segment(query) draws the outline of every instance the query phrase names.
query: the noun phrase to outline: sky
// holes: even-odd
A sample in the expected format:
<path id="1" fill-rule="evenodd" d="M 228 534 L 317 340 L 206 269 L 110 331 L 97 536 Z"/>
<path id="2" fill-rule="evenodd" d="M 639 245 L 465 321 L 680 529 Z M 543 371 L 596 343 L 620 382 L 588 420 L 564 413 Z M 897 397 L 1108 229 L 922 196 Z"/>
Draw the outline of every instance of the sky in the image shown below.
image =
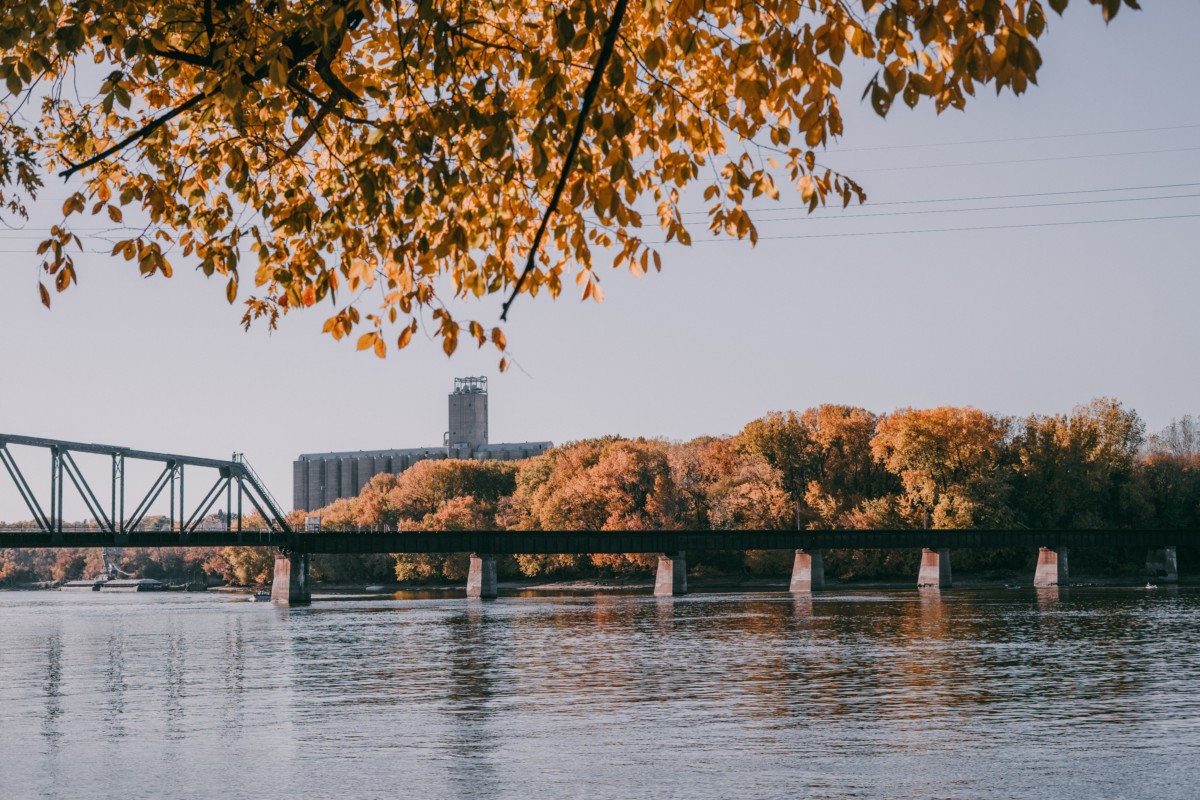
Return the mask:
<path id="1" fill-rule="evenodd" d="M 496 350 L 464 346 L 451 360 L 421 334 L 408 349 L 383 361 L 320 333 L 324 312 L 293 314 L 276 331 L 240 329 L 241 307 L 227 305 L 222 284 L 180 267 L 173 279 L 142 279 L 127 262 L 90 254 L 79 260 L 79 284 L 44 308 L 38 303 L 36 241 L 53 217 L 36 213 L 28 230 L 0 232 L 0 432 L 218 457 L 242 451 L 285 505 L 290 502 L 291 462 L 299 453 L 439 445 L 446 426 L 447 396 L 457 375 L 489 377 L 491 441 L 551 440 L 557 443 L 608 434 L 684 439 L 732 433 L 768 411 L 844 402 L 882 412 L 909 406 L 970 405 L 1001 414 L 1061 413 L 1096 396 L 1114 396 L 1139 412 L 1152 432 L 1183 414 L 1200 414 L 1200 216 L 1200 174 L 1200 93 L 1191 56 L 1200 22 L 1200 2 L 1150 2 L 1141 14 L 1125 9 L 1107 29 L 1095 8 L 1078 1 L 1043 36 L 1040 85 L 1019 98 L 985 89 L 961 112 L 895 106 L 885 121 L 857 98 L 870 72 L 848 69 L 843 104 L 847 131 L 822 159 L 858 179 L 870 196 L 866 207 L 802 217 L 799 197 L 784 191 L 778 208 L 762 212 L 759 244 L 712 241 L 699 225 L 691 248 L 664 246 L 662 272 L 638 279 L 623 271 L 603 271 L 605 303 L 519 298 L 506 333 L 518 366 L 501 375 Z M 6 476 L 0 483 L 0 520 L 29 517 Z M 17 453 L 36 483 L 47 470 L 41 453 Z M 499 317 L 502 296 L 471 310 L 483 321 Z M 51 207 L 69 192 L 53 178 L 45 194 Z"/>

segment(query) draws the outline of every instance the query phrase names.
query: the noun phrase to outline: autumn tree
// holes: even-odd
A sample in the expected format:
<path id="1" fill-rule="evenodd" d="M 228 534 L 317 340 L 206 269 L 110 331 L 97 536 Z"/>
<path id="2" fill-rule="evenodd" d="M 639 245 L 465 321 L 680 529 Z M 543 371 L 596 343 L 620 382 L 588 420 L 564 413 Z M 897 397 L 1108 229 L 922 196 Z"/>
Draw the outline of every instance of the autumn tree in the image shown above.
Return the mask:
<path id="1" fill-rule="evenodd" d="M 516 500 L 529 517 L 524 527 L 548 530 L 629 530 L 679 527 L 676 515 L 678 498 L 671 477 L 667 444 L 660 440 L 608 438 L 576 442 L 552 450 L 531 462 L 518 479 Z"/>
<path id="2" fill-rule="evenodd" d="M 902 409 L 881 419 L 871 444 L 874 455 L 902 482 L 896 513 L 912 527 L 950 528 L 997 527 L 1008 520 L 1008 473 L 1006 467 L 1009 420 L 969 407 L 941 407 L 933 409 Z"/>
<path id="3" fill-rule="evenodd" d="M 1143 499 L 1136 496 L 1134 477 L 1137 456 L 1144 440 L 1145 426 L 1137 414 L 1114 399 L 1101 398 L 1077 407 L 1068 415 L 1031 416 L 1021 421 L 1013 443 L 1014 464 L 1013 503 L 1020 521 L 1031 527 L 1056 528 L 1101 528 L 1128 525 L 1138 512 L 1137 507 Z"/>
<path id="4" fill-rule="evenodd" d="M 791 495 L 801 523 L 808 527 L 837 527 L 847 524 L 846 515 L 869 499 L 880 497 L 898 488 L 896 479 L 875 456 L 871 444 L 876 431 L 877 415 L 865 409 L 841 405 L 827 404 L 800 412 L 774 412 L 747 424 L 734 442 L 740 451 L 756 454 L 780 471 L 783 485 Z"/>
<path id="5" fill-rule="evenodd" d="M 1173 419 L 1166 428 L 1148 438 L 1146 451 L 1136 464 L 1135 479 L 1137 483 L 1136 493 L 1140 500 L 1139 509 L 1141 513 L 1134 524 L 1147 527 L 1200 527 L 1200 425 L 1193 416 L 1186 415 L 1179 419 Z"/>
<path id="6" fill-rule="evenodd" d="M 561 530 L 646 530 L 679 528 L 680 499 L 672 479 L 668 444 L 661 440 L 606 438 L 570 443 L 527 461 L 517 478 L 517 489 L 509 508 L 509 521 L 514 527 L 526 529 Z M 656 556 L 644 554 L 593 554 L 590 563 L 604 569 L 650 569 L 656 562 Z M 523 568 L 542 569 L 542 560 L 522 559 Z"/>
<path id="7" fill-rule="evenodd" d="M 713 437 L 703 437 L 672 446 L 668 453 L 668 465 L 678 494 L 680 506 L 679 510 L 682 527 L 697 530 L 711 528 L 713 508 L 713 486 L 733 471 L 737 459 L 729 440 Z"/>
<path id="8" fill-rule="evenodd" d="M 458 313 L 463 300 L 504 296 L 503 315 L 519 294 L 556 296 L 572 281 L 585 299 L 602 299 L 597 252 L 612 251 L 611 263 L 640 274 L 661 266 L 654 239 L 689 243 L 696 231 L 683 222 L 681 203 L 686 191 L 708 203 L 706 229 L 717 235 L 757 240 L 748 201 L 792 187 L 809 209 L 866 197 L 856 182 L 821 163 L 821 148 L 843 133 L 842 91 L 885 115 L 898 97 L 905 105 L 961 109 L 981 85 L 1021 94 L 1037 79 L 1048 10 L 1042 0 L 644 0 L 556 0 L 552 2 L 411 0 L 10 0 L 0 10 L 0 74 L 9 94 L 0 100 L 0 203 L 6 216 L 22 215 L 50 169 L 67 181 L 71 193 L 41 246 L 42 268 L 60 292 L 75 282 L 81 218 L 95 217 L 116 236 L 112 252 L 146 274 L 169 274 L 184 263 L 220 280 L 230 303 L 243 296 L 246 324 L 327 301 L 325 331 L 380 354 L 408 344 L 422 323 L 452 353 L 461 337 L 506 349 L 503 331 Z M 867 86 L 846 86 L 843 71 L 851 58 L 875 67 Z M 1122 0 L 1090 0 L 1109 20 Z M 1049 8 L 1061 14 L 1068 0 L 1048 0 Z"/>
<path id="9" fill-rule="evenodd" d="M 354 527 L 362 529 L 371 529 L 396 530 L 399 524 L 401 514 L 392 496 L 397 484 L 397 475 L 383 473 L 371 477 L 347 510 L 347 522 L 352 522 Z M 322 526 L 325 526 L 324 516 L 325 510 L 317 513 L 322 516 Z M 334 508 L 333 519 L 340 519 Z"/>
<path id="10" fill-rule="evenodd" d="M 428 517 L 439 515 L 448 504 L 461 498 L 469 497 L 475 501 L 473 513 L 487 518 L 487 527 L 491 527 L 497 504 L 501 498 L 511 495 L 515 489 L 518 466 L 510 462 L 459 460 L 428 460 L 418 462 L 394 478 L 394 487 L 387 493 L 387 502 L 396 514 L 402 527 L 421 526 Z M 457 517 L 463 509 L 459 509 L 445 519 Z"/>

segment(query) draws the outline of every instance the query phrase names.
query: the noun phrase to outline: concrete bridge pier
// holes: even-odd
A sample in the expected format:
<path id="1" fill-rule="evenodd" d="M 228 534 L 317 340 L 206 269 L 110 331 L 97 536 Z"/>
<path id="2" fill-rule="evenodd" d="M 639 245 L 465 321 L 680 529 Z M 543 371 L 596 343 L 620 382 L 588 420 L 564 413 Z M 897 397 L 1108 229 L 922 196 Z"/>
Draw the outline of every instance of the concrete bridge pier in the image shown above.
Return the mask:
<path id="1" fill-rule="evenodd" d="M 497 576 L 494 556 L 490 554 L 481 554 L 471 553 L 466 592 L 468 598 L 481 599 L 492 599 L 497 597 Z"/>
<path id="2" fill-rule="evenodd" d="M 687 577 L 686 556 L 684 550 L 673 553 L 664 553 L 659 555 L 654 595 L 659 596 L 672 596 L 685 595 L 687 591 Z"/>
<path id="3" fill-rule="evenodd" d="M 824 589 L 823 550 L 806 551 L 798 548 L 795 553 L 793 570 L 789 587 L 789 591 L 793 593 L 804 593 Z"/>
<path id="4" fill-rule="evenodd" d="M 1167 583 L 1173 583 L 1178 582 L 1178 575 L 1176 547 L 1170 545 L 1169 547 L 1155 548 L 1149 550 L 1147 555 L 1146 568 L 1152 578 Z"/>
<path id="5" fill-rule="evenodd" d="M 920 569 L 918 579 L 918 589 L 925 588 L 939 589 L 952 587 L 952 575 L 949 549 L 935 549 L 923 548 Z"/>
<path id="6" fill-rule="evenodd" d="M 284 606 L 311 604 L 311 594 L 309 580 L 309 555 L 305 553 L 294 553 L 286 554 L 281 552 L 276 555 L 273 573 L 271 600 L 273 604 Z"/>
<path id="7" fill-rule="evenodd" d="M 1068 549 L 1064 547 L 1056 548 L 1041 547 L 1039 551 L 1038 560 L 1034 578 L 1034 587 L 1054 587 L 1067 585 L 1069 581 L 1068 556 Z"/>

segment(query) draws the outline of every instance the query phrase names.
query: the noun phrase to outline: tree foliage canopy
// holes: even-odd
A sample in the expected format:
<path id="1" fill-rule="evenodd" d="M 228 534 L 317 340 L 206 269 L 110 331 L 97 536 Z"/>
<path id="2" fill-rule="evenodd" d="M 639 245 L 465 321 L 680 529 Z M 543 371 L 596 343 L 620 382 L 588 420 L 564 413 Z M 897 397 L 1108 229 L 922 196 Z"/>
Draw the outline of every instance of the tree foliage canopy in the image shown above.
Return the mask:
<path id="1" fill-rule="evenodd" d="M 1020 93 L 1036 80 L 1048 9 L 1061 13 L 1068 0 L 566 0 L 533 3 L 504 0 L 11 0 L 0 9 L 0 74 L 9 94 L 0 101 L 0 213 L 21 215 L 48 167 L 69 180 L 71 192 L 40 250 L 43 268 L 60 292 L 76 281 L 77 218 L 91 215 L 121 234 L 111 250 L 148 274 L 169 274 L 181 262 L 222 278 L 231 303 L 245 282 L 246 323 L 330 300 L 325 330 L 384 356 L 390 341 L 404 348 L 422 323 L 452 354 L 461 335 L 505 349 L 504 332 L 452 314 L 446 303 L 499 294 L 557 294 L 573 279 L 586 299 L 603 299 L 593 254 L 612 247 L 615 264 L 641 274 L 662 264 L 643 230 L 687 245 L 692 236 L 680 213 L 680 191 L 693 185 L 709 204 L 707 227 L 717 234 L 757 240 L 746 199 L 778 195 L 777 179 L 794 186 L 810 209 L 866 197 L 856 182 L 821 165 L 819 149 L 844 131 L 839 102 L 847 56 L 878 65 L 863 94 L 881 115 L 900 97 L 909 107 L 928 101 L 937 109 L 961 108 L 981 84 Z M 1089 0 L 1111 19 L 1123 0 Z"/>

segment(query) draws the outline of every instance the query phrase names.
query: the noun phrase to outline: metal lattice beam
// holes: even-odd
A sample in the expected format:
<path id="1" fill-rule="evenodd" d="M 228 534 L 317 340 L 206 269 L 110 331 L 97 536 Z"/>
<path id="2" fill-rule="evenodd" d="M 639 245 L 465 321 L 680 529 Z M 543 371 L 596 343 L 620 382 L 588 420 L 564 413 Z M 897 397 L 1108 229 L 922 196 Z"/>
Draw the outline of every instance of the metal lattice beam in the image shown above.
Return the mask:
<path id="1" fill-rule="evenodd" d="M 242 530 L 242 510 L 244 499 L 262 516 L 271 533 L 291 533 L 284 512 L 248 462 L 240 455 L 224 460 L 139 450 L 116 446 L 4 434 L 0 434 L 0 462 L 32 516 L 39 531 L 51 534 L 57 542 L 65 532 L 63 510 L 64 490 L 68 483 L 85 505 L 98 530 L 122 539 L 137 532 L 154 504 L 168 490 L 170 531 L 184 538 L 194 533 L 224 493 L 226 501 L 226 531 Z M 46 451 L 50 457 L 50 479 L 48 496 L 42 496 L 32 487 L 11 451 L 10 446 Z M 110 496 L 107 509 L 74 458 L 79 453 L 109 456 L 112 461 Z M 145 493 L 128 494 L 126 467 L 129 459 L 162 464 L 162 470 Z M 186 467 L 217 470 L 217 479 L 190 512 L 185 499 L 185 471 Z M 126 515 L 126 496 L 134 500 L 132 512 Z M 237 516 L 233 516 L 235 491 Z"/>

